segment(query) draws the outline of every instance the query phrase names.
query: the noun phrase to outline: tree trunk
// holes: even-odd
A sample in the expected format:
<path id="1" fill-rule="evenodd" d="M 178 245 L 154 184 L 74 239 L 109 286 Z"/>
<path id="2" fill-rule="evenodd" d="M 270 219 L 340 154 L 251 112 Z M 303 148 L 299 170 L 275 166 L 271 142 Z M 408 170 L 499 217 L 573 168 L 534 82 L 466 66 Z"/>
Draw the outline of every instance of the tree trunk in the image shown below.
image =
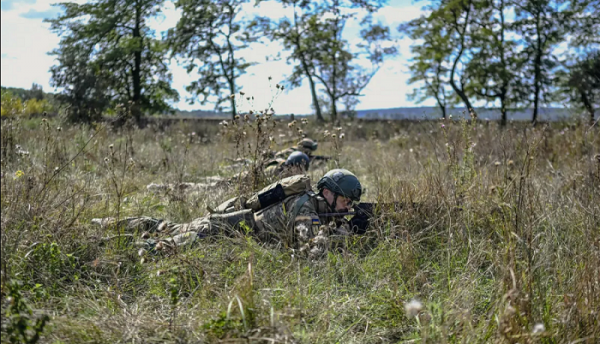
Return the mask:
<path id="1" fill-rule="evenodd" d="M 318 122 L 324 122 L 324 119 L 322 115 L 321 110 L 316 91 L 316 87 L 311 73 L 307 62 L 301 47 L 300 38 L 300 34 L 298 30 L 298 20 L 296 10 L 296 2 L 293 2 L 294 10 L 294 25 L 296 34 L 294 42 L 297 52 L 299 52 L 299 58 L 304 72 L 309 81 L 313 105 L 315 109 L 316 117 Z"/>
<path id="2" fill-rule="evenodd" d="M 232 77 L 227 77 L 228 85 L 229 83 L 230 93 L 230 103 L 232 115 L 232 119 L 236 119 L 235 118 L 237 114 L 235 98 L 236 96 L 235 91 L 236 93 L 235 86 L 235 81 Z M 233 70 L 233 66 L 229 66 L 232 67 L 232 72 Z"/>
<path id="3" fill-rule="evenodd" d="M 336 102 L 335 100 L 332 100 L 331 109 L 331 117 L 332 123 L 336 123 L 337 119 L 337 109 Z M 333 99 L 333 97 L 331 98 Z"/>
<path id="4" fill-rule="evenodd" d="M 460 60 L 465 49 L 464 44 L 467 33 L 467 27 L 469 23 L 470 11 L 470 2 L 469 7 L 466 12 L 465 23 L 461 33 L 457 25 L 454 29 L 460 36 L 460 49 L 457 55 L 454 60 L 450 76 L 450 83 L 452 88 L 462 100 L 470 114 L 474 117 L 477 117 L 475 110 L 472 106 L 467 96 L 463 91 L 464 90 L 458 88 L 455 82 L 454 77 L 458 63 Z"/>
<path id="5" fill-rule="evenodd" d="M 534 91 L 534 106 L 532 118 L 532 123 L 535 125 L 537 122 L 538 117 L 539 99 L 539 94 L 541 89 L 540 84 L 540 73 L 541 75 L 540 66 L 540 62 L 541 58 L 538 54 L 538 56 L 536 56 L 535 65 Z"/>
<path id="6" fill-rule="evenodd" d="M 439 95 L 437 94 L 434 95 L 434 96 L 439 107 L 442 113 L 442 118 L 446 119 L 447 115 L 446 114 L 446 108 L 445 104 L 443 104 L 441 100 Z"/>
<path id="7" fill-rule="evenodd" d="M 594 124 L 595 118 L 595 114 L 594 107 L 591 103 L 587 95 L 584 90 L 580 90 L 581 98 L 582 102 L 587 110 L 590 116 L 590 126 Z"/>
<path id="8" fill-rule="evenodd" d="M 316 91 L 316 86 L 304 57 L 303 55 L 301 58 L 301 63 L 304 71 L 309 81 L 310 88 L 311 92 L 313 105 L 315 109 L 316 113 L 316 117 L 319 122 L 324 122 L 324 119 L 322 115 L 321 110 Z"/>
<path id="9" fill-rule="evenodd" d="M 508 79 L 507 65 L 506 61 L 505 52 L 505 38 L 504 31 L 505 27 L 504 12 L 504 1 L 501 1 L 499 11 L 501 20 L 500 33 L 501 34 L 500 41 L 500 55 L 502 67 L 502 85 L 500 89 L 499 97 L 501 102 L 501 126 L 505 127 L 507 123 L 507 110 L 506 106 L 509 80 Z"/>
<path id="10" fill-rule="evenodd" d="M 233 25 L 233 19 L 235 11 L 230 5 L 229 7 L 229 14 L 228 23 L 229 31 L 226 37 L 228 53 L 227 64 L 228 66 L 229 74 L 227 77 L 231 95 L 230 100 L 232 112 L 232 118 L 234 121 L 237 114 L 237 110 L 235 104 L 235 96 L 236 90 L 235 83 L 236 79 L 235 74 L 235 50 L 231 42 L 231 33 Z"/>
<path id="11" fill-rule="evenodd" d="M 500 119 L 500 125 L 504 127 L 506 126 L 506 122 L 508 118 L 506 111 L 506 103 L 505 105 L 506 99 L 503 97 L 501 97 L 500 100 L 500 109 L 502 116 Z"/>
<path id="12" fill-rule="evenodd" d="M 137 38 L 137 44 L 138 44 L 134 53 L 134 67 L 132 73 L 133 89 L 132 106 L 131 110 L 132 114 L 138 123 L 140 122 L 141 118 L 140 99 L 141 101 L 141 72 L 142 54 L 143 44 L 141 34 L 141 20 L 142 11 L 140 1 L 136 2 L 135 25 L 134 29 L 132 33 L 134 39 Z"/>
<path id="13" fill-rule="evenodd" d="M 232 111 L 232 119 L 235 119 L 237 112 L 235 104 L 235 99 L 234 97 L 230 97 L 230 104 Z M 231 86 L 230 89 L 231 91 Z M 233 92 L 232 94 L 234 94 Z"/>
<path id="14" fill-rule="evenodd" d="M 535 125 L 538 119 L 539 97 L 540 92 L 541 88 L 541 73 L 542 53 L 543 55 L 542 47 L 540 21 L 541 13 L 536 14 L 537 19 L 536 26 L 537 41 L 536 50 L 536 54 L 534 64 L 534 106 L 532 120 L 532 124 Z"/>
<path id="15" fill-rule="evenodd" d="M 475 110 L 472 106 L 469 100 L 467 95 L 460 89 L 458 88 L 453 79 L 451 79 L 450 82 L 451 86 L 461 99 L 467 108 L 467 109 L 471 115 L 472 113 L 474 117 L 478 117 Z"/>

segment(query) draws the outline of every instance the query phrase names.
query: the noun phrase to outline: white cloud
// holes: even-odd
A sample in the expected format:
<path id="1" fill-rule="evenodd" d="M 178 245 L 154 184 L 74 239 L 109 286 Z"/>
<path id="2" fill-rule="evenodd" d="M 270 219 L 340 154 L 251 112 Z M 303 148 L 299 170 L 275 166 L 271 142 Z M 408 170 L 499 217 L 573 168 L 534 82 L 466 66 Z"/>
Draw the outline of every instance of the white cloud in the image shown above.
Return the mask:
<path id="1" fill-rule="evenodd" d="M 29 5 L 33 4 L 37 1 L 35 0 L 2 0 L 1 3 L 1 10 L 4 11 L 10 11 L 21 6 L 22 5 Z"/>
<path id="2" fill-rule="evenodd" d="M 41 85 L 47 90 L 51 89 L 49 84 L 50 74 L 48 70 L 53 63 L 53 58 L 46 53 L 57 47 L 59 39 L 48 30 L 49 24 L 43 23 L 41 19 L 28 19 L 20 16 L 32 10 L 45 11 L 52 9 L 50 5 L 51 1 L 40 0 L 34 5 L 20 5 L 15 11 L 1 11 L 1 46 L 2 54 L 0 79 L 3 86 L 9 86 L 29 88 L 33 82 Z"/>

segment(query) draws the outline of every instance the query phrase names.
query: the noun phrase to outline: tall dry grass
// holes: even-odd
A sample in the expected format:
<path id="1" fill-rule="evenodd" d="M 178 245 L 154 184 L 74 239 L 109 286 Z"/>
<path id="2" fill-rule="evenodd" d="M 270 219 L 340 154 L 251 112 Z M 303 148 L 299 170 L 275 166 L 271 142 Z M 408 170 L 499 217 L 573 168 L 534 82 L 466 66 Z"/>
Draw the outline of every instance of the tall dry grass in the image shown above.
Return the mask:
<path id="1" fill-rule="evenodd" d="M 69 126 L 52 120 L 2 121 L 1 237 L 2 341 L 57 343 L 221 342 L 226 343 L 386 343 L 409 342 L 446 343 L 597 343 L 600 337 L 600 275 L 600 140 L 597 128 L 581 123 L 559 123 L 537 127 L 515 124 L 503 129 L 492 123 L 457 121 L 413 123 L 382 122 L 376 123 L 354 122 L 321 126 L 311 122 L 279 123 L 268 117 L 260 123 L 242 118 L 209 131 L 184 124 L 162 127 Z M 355 172 L 366 189 L 364 200 L 413 202 L 419 205 L 380 217 L 368 235 L 348 237 L 344 250 L 332 252 L 319 261 L 298 258 L 292 250 L 265 245 L 248 236 L 207 241 L 169 254 L 139 256 L 129 237 L 113 228 L 101 229 L 90 224 L 91 218 L 144 215 L 184 222 L 205 214 L 205 209 L 237 193 L 258 188 L 271 180 L 259 173 L 263 151 L 284 147 L 304 135 L 320 140 L 318 153 L 335 157 L 310 171 L 314 183 L 328 168 L 343 167 Z M 245 167 L 257 175 L 252 184 L 188 193 L 153 194 L 146 190 L 147 183 L 199 182 L 204 176 L 236 174 L 227 159 L 251 158 Z"/>

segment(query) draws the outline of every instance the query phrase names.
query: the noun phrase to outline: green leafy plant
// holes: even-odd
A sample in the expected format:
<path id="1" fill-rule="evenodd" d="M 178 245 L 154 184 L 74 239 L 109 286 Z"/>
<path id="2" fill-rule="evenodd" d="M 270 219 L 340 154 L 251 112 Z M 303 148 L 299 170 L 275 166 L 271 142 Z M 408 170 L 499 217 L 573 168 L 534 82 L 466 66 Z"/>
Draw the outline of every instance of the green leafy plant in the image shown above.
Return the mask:
<path id="1" fill-rule="evenodd" d="M 22 283 L 12 279 L 7 285 L 7 295 L 4 301 L 8 304 L 5 311 L 4 316 L 6 320 L 2 322 L 2 329 L 7 335 L 10 343 L 19 343 L 34 344 L 38 342 L 45 327 L 50 320 L 49 316 L 45 314 L 38 316 L 34 315 L 26 300 L 21 293 Z"/>

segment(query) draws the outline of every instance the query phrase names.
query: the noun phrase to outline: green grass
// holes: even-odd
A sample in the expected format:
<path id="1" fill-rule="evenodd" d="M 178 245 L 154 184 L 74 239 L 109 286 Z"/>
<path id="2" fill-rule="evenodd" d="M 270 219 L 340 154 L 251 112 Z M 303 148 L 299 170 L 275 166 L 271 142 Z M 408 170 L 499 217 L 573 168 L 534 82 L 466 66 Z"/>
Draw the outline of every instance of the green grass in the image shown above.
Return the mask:
<path id="1" fill-rule="evenodd" d="M 267 117 L 258 129 L 256 123 L 233 125 L 210 131 L 178 124 L 165 128 L 115 128 L 99 124 L 90 128 L 55 122 L 2 121 L 1 248 L 2 342 L 9 342 L 12 333 L 16 342 L 65 343 L 282 343 L 597 343 L 600 337 L 600 205 L 600 138 L 597 128 L 581 123 L 557 123 L 533 128 L 518 123 L 503 129 L 492 123 L 444 122 L 404 123 L 342 123 L 340 132 L 330 125 L 275 123 Z M 313 167 L 310 173 L 314 183 L 328 169 L 339 166 L 355 172 L 367 190 L 363 200 L 417 202 L 421 206 L 382 216 L 368 235 L 349 237 L 341 247 L 319 260 L 304 259 L 290 249 L 260 243 L 247 236 L 208 239 L 193 247 L 168 254 L 139 256 L 129 237 L 100 240 L 120 233 L 113 228 L 101 229 L 90 224 L 92 218 L 108 216 L 120 217 L 144 215 L 185 222 L 198 217 L 226 198 L 261 187 L 270 181 L 262 178 L 250 185 L 190 194 L 152 194 L 145 189 L 148 183 L 196 182 L 209 175 L 230 175 L 234 172 L 224 168 L 224 158 L 257 157 L 266 147 L 282 148 L 281 142 L 297 140 L 299 125 L 308 136 L 319 140 L 319 153 L 336 157 L 325 165 Z M 408 315 L 404 306 L 415 298 L 423 305 L 417 317 Z M 19 155 L 16 144 L 29 153 Z M 50 320 L 40 327 L 44 314 Z"/>

